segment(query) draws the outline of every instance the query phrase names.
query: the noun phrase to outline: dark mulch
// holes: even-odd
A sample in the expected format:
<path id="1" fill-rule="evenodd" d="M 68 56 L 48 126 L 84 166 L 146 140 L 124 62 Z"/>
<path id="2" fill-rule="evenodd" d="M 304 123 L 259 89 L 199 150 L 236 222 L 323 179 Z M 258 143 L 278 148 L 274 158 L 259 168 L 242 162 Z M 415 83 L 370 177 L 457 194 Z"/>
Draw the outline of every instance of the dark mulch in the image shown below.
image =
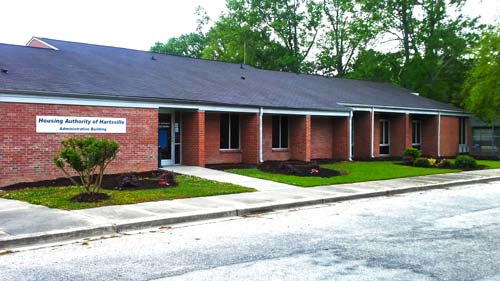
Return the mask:
<path id="1" fill-rule="evenodd" d="M 260 170 L 271 173 L 288 175 L 303 176 L 326 177 L 326 178 L 331 177 L 343 175 L 343 172 L 335 170 L 318 167 L 320 166 L 315 163 L 310 163 L 299 161 L 267 161 L 262 163 L 259 167 Z"/>
<path id="2" fill-rule="evenodd" d="M 90 203 L 94 203 L 106 200 L 107 200 L 111 197 L 107 194 L 103 193 L 81 193 L 75 196 L 70 199 L 71 202 L 78 202 L 83 203 L 81 202 Z"/>
<path id="3" fill-rule="evenodd" d="M 135 173 L 106 174 L 103 178 L 102 187 L 105 189 L 144 189 L 165 187 L 158 184 L 158 177 L 165 171 L 159 170 Z M 52 180 L 48 180 L 32 182 L 27 182 L 19 183 L 3 187 L 1 189 L 6 191 L 13 190 L 17 190 L 26 188 L 51 187 L 61 187 L 73 185 L 69 179 L 63 177 Z M 124 177 L 134 177 L 138 179 L 137 181 L 130 180 L 128 181 L 133 183 L 124 186 L 120 186 Z M 80 181 L 78 177 L 73 178 L 78 182 Z"/>

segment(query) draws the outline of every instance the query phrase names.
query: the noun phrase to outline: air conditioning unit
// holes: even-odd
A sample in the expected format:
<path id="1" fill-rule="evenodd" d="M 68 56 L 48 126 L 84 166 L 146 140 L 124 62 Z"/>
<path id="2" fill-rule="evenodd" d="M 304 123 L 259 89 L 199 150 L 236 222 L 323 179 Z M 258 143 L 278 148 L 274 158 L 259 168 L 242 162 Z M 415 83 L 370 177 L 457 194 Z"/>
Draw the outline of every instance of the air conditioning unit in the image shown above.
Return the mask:
<path id="1" fill-rule="evenodd" d="M 459 147 L 459 153 L 467 153 L 469 152 L 469 148 L 468 145 L 464 144 L 460 144 Z"/>

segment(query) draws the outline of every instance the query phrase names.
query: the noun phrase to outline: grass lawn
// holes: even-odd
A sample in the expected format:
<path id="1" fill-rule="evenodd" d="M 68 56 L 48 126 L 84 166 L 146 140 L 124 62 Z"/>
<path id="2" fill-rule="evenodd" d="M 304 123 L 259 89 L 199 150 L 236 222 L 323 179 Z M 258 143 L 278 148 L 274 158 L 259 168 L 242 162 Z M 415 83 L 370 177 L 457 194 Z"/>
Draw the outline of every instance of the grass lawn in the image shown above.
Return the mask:
<path id="1" fill-rule="evenodd" d="M 421 168 L 401 165 L 391 161 L 374 161 L 370 162 L 344 162 L 333 164 L 322 165 L 322 167 L 339 170 L 348 171 L 350 174 L 328 178 L 312 177 L 303 177 L 297 176 L 276 174 L 264 172 L 256 168 L 250 169 L 234 169 L 229 171 L 237 174 L 279 182 L 304 187 L 310 187 L 314 186 L 338 184 L 397 178 L 435 174 L 458 172 L 461 170 L 449 169 L 425 168 Z"/>
<path id="2" fill-rule="evenodd" d="M 27 189 L 15 191 L 10 191 L 0 195 L 0 197 L 7 199 L 12 199 L 24 201 L 34 204 L 47 206 L 52 208 L 56 208 L 70 210 L 81 209 L 112 205 L 130 204 L 144 202 L 208 196 L 247 192 L 256 191 L 253 189 L 231 184 L 202 179 L 197 177 L 182 175 L 177 176 L 178 187 L 151 189 L 118 191 L 106 190 L 101 191 L 108 194 L 112 197 L 108 200 L 96 203 L 79 203 L 71 202 L 69 199 L 82 192 L 83 188 L 74 186 L 64 187 L 51 187 Z"/>
<path id="3" fill-rule="evenodd" d="M 484 165 L 488 167 L 486 168 L 493 169 L 500 169 L 500 160 L 476 160 L 479 165 Z"/>

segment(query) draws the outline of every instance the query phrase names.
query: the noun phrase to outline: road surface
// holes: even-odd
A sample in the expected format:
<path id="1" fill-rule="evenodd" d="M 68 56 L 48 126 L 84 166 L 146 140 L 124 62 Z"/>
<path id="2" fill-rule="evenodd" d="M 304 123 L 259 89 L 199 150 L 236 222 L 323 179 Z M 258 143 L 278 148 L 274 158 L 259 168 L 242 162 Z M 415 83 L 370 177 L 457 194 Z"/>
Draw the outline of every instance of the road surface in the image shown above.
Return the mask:
<path id="1" fill-rule="evenodd" d="M 11 253 L 0 256 L 0 280 L 247 280 L 454 280 L 500 280 L 500 182 L 461 187 L 339 203 L 231 219 L 217 220 L 153 230 L 112 238 Z"/>

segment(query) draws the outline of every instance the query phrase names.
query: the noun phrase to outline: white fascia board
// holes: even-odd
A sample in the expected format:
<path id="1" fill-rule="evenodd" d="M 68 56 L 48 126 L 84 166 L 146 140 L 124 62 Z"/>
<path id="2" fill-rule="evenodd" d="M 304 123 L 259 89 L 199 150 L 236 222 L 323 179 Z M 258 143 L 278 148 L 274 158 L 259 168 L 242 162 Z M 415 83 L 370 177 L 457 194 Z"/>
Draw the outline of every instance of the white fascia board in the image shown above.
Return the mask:
<path id="1" fill-rule="evenodd" d="M 379 107 L 375 106 L 373 107 L 369 106 L 363 107 L 357 106 L 349 107 L 354 111 L 365 111 L 369 112 L 372 108 L 375 112 L 398 113 L 411 114 L 434 115 L 438 115 L 439 111 L 444 116 L 455 116 L 468 117 L 473 114 L 456 111 L 447 110 L 431 109 L 409 108 L 401 108 Z M 345 106 L 349 106 L 348 104 L 344 104 Z"/>
<path id="2" fill-rule="evenodd" d="M 41 97 L 39 96 L 26 95 L 8 94 L 0 93 L 0 102 L 23 103 L 48 104 L 71 105 L 96 106 L 115 107 L 146 108 L 151 108 L 156 109 L 160 108 L 181 109 L 204 111 L 240 112 L 247 113 L 258 113 L 260 108 L 214 105 L 201 105 L 185 103 L 148 102 L 140 101 L 121 100 L 115 99 L 101 99 L 81 98 L 46 96 Z"/>
<path id="3" fill-rule="evenodd" d="M 279 109 L 268 109 L 264 108 L 263 113 L 266 114 L 272 114 L 293 115 L 301 115 L 322 116 L 338 116 L 349 117 L 350 112 L 346 111 L 325 111 L 305 110 L 301 110 Z"/>

